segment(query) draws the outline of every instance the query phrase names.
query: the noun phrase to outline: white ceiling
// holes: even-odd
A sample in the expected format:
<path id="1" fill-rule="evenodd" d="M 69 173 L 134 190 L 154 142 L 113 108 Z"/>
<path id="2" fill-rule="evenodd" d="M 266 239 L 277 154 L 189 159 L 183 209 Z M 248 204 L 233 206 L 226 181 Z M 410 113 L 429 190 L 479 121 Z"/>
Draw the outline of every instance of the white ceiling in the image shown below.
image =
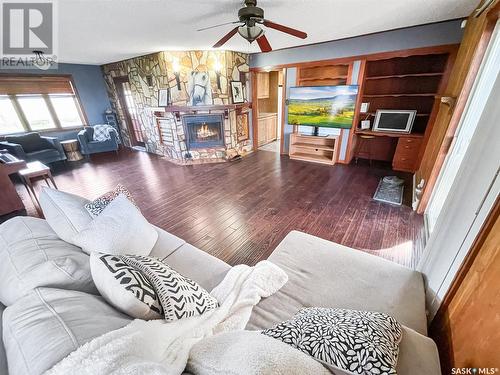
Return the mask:
<path id="1" fill-rule="evenodd" d="M 196 29 L 221 23 L 237 20 L 237 11 L 244 1 L 236 0 L 59 0 L 58 13 L 59 33 L 59 62 L 90 64 L 103 64 L 163 50 L 179 50 L 210 49 L 212 45 L 234 26 L 229 25 L 199 33 Z M 273 48 L 277 49 L 338 39 L 398 28 L 463 17 L 471 13 L 479 0 L 259 0 L 258 5 L 265 9 L 265 18 L 309 33 L 308 39 L 303 40 L 269 29 L 266 34 Z M 245 52 L 259 52 L 258 47 L 247 42 L 237 35 L 223 48 Z"/>

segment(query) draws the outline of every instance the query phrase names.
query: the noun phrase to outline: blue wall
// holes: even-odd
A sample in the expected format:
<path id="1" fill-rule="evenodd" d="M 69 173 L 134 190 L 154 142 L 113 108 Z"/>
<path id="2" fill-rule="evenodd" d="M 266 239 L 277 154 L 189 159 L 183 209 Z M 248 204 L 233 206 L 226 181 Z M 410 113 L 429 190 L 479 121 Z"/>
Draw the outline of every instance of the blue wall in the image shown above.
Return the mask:
<path id="1" fill-rule="evenodd" d="M 460 43 L 463 33 L 460 25 L 462 20 L 453 20 L 444 22 L 401 29 L 345 39 L 308 46 L 279 50 L 267 53 L 251 54 L 250 59 L 250 67 L 261 67 L 277 65 L 284 65 L 303 62 L 314 61 L 356 56 L 384 52 L 440 45 Z"/>
<path id="2" fill-rule="evenodd" d="M 23 74 L 29 73 L 38 74 L 72 74 L 75 85 L 81 100 L 81 104 L 87 116 L 90 125 L 104 123 L 104 111 L 111 106 L 107 92 L 102 72 L 100 66 L 93 65 L 67 64 L 59 63 L 57 69 L 53 69 L 44 71 L 40 70 L 0 70 L 0 73 Z"/>

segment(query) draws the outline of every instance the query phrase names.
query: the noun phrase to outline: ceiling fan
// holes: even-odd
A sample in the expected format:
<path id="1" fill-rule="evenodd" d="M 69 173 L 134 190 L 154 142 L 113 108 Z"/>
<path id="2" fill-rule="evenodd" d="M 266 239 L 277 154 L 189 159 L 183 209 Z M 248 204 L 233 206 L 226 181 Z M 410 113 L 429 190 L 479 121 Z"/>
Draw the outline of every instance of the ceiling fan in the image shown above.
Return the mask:
<path id="1" fill-rule="evenodd" d="M 256 40 L 262 52 L 268 52 L 272 50 L 272 48 L 267 38 L 264 34 L 264 30 L 258 25 L 262 25 L 294 36 L 303 39 L 307 38 L 307 34 L 305 32 L 275 23 L 264 18 L 264 10 L 257 6 L 257 0 L 245 0 L 245 6 L 238 11 L 239 20 L 209 27 L 197 30 L 202 31 L 230 24 L 241 24 L 233 29 L 228 33 L 213 46 L 213 48 L 218 48 L 225 44 L 229 40 L 237 33 L 247 40 L 251 43 Z"/>

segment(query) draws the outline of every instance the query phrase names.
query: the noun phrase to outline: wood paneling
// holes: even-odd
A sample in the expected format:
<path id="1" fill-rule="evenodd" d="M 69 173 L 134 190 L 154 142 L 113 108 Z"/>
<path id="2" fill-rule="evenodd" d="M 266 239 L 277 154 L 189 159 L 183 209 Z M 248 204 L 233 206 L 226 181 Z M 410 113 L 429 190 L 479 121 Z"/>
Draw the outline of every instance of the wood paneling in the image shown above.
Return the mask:
<path id="1" fill-rule="evenodd" d="M 498 287 L 500 283 L 500 205 L 498 200 L 495 206 L 465 261 L 431 325 L 430 335 L 437 343 L 440 353 L 443 374 L 451 374 L 452 367 L 497 368 L 499 364 L 498 348 L 500 347 L 500 291 Z"/>
<path id="2" fill-rule="evenodd" d="M 439 110 L 432 131 L 426 139 L 425 151 L 423 152 L 420 167 L 416 174 L 417 185 L 423 179 L 425 184 L 418 208 L 419 213 L 424 212 L 438 176 L 453 139 L 459 122 L 490 38 L 496 20 L 491 19 L 491 13 L 486 11 L 479 18 L 472 15 L 468 18 L 465 33 L 456 58 L 445 92 L 445 96 L 456 99 L 456 105 L 452 107 L 443 103 L 439 103 Z M 500 6 L 500 0 L 495 0 L 490 9 Z"/>
<path id="3" fill-rule="evenodd" d="M 405 206 L 394 206 L 371 200 L 381 177 L 387 175 L 388 169 L 365 165 L 351 166 L 340 165 L 333 167 L 296 161 L 272 152 L 258 151 L 238 162 L 188 166 L 177 166 L 155 155 L 127 150 L 117 152 L 92 155 L 90 162 L 83 162 L 54 164 L 54 177 L 60 190 L 67 191 L 89 198 L 94 198 L 112 189 L 119 183 L 125 185 L 132 193 L 143 214 L 152 223 L 182 238 L 203 250 L 234 265 L 240 263 L 253 264 L 268 257 L 283 238 L 292 230 L 298 230 L 377 255 L 410 267 L 414 267 L 422 252 L 423 218 L 413 212 L 408 205 L 411 201 L 411 177 L 406 174 L 397 174 L 406 179 Z M 18 189 L 30 214 L 36 216 L 36 212 L 23 186 L 19 184 Z"/>

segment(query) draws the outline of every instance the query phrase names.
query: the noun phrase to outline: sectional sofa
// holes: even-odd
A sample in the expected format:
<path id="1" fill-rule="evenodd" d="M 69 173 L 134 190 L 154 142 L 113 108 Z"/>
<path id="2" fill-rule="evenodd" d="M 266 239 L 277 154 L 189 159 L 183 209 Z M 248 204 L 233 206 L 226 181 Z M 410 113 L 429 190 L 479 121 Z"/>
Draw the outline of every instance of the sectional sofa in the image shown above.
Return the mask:
<path id="1" fill-rule="evenodd" d="M 114 309 L 100 297 L 92 282 L 87 255 L 78 248 L 59 239 L 45 220 L 27 217 L 16 217 L 0 225 L 0 299 L 8 307 L 2 306 L 3 345 L 0 349 L 0 373 L 18 374 L 41 374 L 80 346 L 100 335 L 127 325 L 132 319 Z M 437 347 L 427 334 L 423 279 L 421 274 L 380 258 L 300 232 L 291 231 L 268 259 L 283 269 L 289 276 L 289 281 L 279 292 L 263 300 L 254 308 L 246 330 L 260 330 L 287 319 L 303 307 L 334 307 L 385 312 L 396 318 L 404 327 L 397 369 L 400 375 L 440 375 Z M 155 228 L 159 236 L 150 256 L 162 257 L 173 268 L 210 290 L 220 283 L 231 266 L 159 228 Z M 63 283 L 55 277 L 46 278 L 48 274 L 54 275 L 62 270 L 69 276 Z"/>

